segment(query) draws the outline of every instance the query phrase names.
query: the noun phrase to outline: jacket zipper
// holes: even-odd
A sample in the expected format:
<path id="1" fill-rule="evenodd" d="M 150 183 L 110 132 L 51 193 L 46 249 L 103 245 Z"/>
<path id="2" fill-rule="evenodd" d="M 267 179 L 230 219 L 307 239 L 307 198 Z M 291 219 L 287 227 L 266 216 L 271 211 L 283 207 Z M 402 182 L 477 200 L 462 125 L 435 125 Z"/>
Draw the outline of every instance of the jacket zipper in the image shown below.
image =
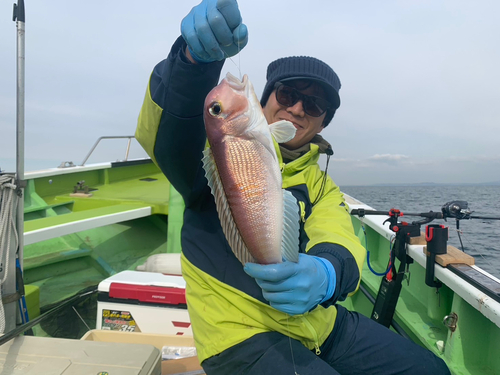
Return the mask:
<path id="1" fill-rule="evenodd" d="M 318 337 L 317 333 L 312 325 L 307 319 L 308 318 L 303 317 L 303 320 L 306 326 L 309 330 L 313 337 L 315 349 L 315 354 L 319 356 L 321 354 L 321 350 L 320 350 L 318 341 Z"/>

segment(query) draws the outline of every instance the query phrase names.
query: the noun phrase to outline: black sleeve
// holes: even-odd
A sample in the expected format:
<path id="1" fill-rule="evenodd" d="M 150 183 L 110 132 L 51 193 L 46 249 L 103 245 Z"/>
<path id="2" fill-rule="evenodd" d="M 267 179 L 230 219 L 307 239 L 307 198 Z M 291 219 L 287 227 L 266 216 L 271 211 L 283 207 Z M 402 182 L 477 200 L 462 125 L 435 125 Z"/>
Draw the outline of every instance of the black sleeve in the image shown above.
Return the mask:
<path id="1" fill-rule="evenodd" d="M 333 297 L 321 304 L 323 307 L 327 307 L 339 301 L 344 301 L 349 293 L 355 291 L 360 277 L 358 267 L 355 259 L 351 252 L 341 245 L 328 243 L 322 243 L 315 246 L 309 250 L 308 254 L 324 258 L 331 262 L 335 270 L 336 276 L 336 285 Z"/>
<path id="2" fill-rule="evenodd" d="M 198 190 L 195 185 L 197 176 L 200 176 L 202 152 L 205 146 L 206 138 L 203 117 L 204 100 L 209 92 L 217 85 L 224 61 L 202 64 L 192 64 L 185 55 L 186 44 L 183 38 L 179 37 L 172 47 L 169 56 L 155 67 L 150 82 L 151 99 L 163 109 L 155 142 L 154 153 L 158 165 L 176 189 L 180 192 L 187 204 L 193 199 Z"/>

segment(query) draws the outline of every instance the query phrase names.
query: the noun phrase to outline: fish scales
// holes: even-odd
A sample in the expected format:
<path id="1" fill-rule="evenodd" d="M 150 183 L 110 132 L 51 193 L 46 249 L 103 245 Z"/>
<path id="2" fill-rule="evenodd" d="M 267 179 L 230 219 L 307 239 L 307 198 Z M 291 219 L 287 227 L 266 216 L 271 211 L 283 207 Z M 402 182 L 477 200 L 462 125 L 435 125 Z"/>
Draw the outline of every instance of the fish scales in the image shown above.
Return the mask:
<path id="1" fill-rule="evenodd" d="M 233 218 L 250 252 L 257 261 L 266 262 L 270 249 L 276 249 L 271 261 L 280 261 L 281 236 L 275 235 L 282 232 L 283 206 L 282 202 L 281 177 L 278 169 L 273 170 L 271 157 L 265 148 L 258 141 L 232 138 L 213 146 L 214 159 L 218 161 L 219 172 Z"/>
<path id="2" fill-rule="evenodd" d="M 271 133 L 281 143 L 292 139 L 295 133 L 295 127 L 287 121 L 282 121 L 269 125 L 265 118 L 250 81 L 244 76 L 242 82 L 229 73 L 225 79 L 206 96 L 204 114 L 205 126 L 209 147 L 204 150 L 203 164 L 208 182 L 215 200 L 217 210 L 223 231 L 234 254 L 243 264 L 256 261 L 263 264 L 278 263 L 284 260 L 298 261 L 299 212 L 296 201 L 292 194 L 282 189 L 282 182 L 280 168 Z"/>

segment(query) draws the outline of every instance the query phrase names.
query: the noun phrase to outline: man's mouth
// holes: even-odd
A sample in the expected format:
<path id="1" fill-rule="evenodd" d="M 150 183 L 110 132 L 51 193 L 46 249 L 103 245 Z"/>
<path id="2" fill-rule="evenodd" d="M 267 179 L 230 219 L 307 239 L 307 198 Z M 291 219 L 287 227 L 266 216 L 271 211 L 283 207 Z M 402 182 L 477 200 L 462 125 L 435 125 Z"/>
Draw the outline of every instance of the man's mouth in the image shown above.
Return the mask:
<path id="1" fill-rule="evenodd" d="M 279 119 L 281 120 L 285 120 L 290 122 L 294 125 L 296 129 L 302 129 L 303 127 L 297 123 L 289 119 L 283 118 Z"/>

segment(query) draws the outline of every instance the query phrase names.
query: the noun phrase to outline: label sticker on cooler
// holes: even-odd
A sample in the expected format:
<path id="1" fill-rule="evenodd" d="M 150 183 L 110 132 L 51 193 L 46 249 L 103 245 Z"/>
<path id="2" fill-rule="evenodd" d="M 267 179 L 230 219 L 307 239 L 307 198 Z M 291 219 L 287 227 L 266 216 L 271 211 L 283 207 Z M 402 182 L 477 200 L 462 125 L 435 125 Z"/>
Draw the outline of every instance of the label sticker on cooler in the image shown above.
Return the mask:
<path id="1" fill-rule="evenodd" d="M 100 329 L 107 330 L 117 331 L 136 332 L 141 332 L 135 320 L 132 315 L 129 311 L 121 311 L 117 310 L 103 309 L 102 312 L 102 328 Z"/>

